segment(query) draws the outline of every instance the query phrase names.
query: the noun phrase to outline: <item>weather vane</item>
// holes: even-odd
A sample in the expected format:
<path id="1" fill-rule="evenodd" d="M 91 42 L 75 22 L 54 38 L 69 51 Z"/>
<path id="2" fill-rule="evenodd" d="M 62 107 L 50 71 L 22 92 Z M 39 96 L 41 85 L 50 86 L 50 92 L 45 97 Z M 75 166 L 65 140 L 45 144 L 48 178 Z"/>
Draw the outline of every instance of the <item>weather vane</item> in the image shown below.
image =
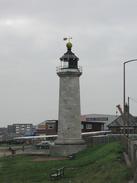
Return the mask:
<path id="1" fill-rule="evenodd" d="M 72 37 L 66 37 L 62 39 L 65 41 L 71 42 L 69 41 L 72 40 Z"/>

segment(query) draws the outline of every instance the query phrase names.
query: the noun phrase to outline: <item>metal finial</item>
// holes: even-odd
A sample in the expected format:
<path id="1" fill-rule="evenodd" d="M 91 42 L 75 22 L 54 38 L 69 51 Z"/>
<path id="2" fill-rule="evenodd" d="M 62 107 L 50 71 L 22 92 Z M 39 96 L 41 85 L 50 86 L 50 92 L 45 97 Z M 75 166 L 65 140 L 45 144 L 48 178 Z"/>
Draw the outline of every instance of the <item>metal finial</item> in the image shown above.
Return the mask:
<path id="1" fill-rule="evenodd" d="M 73 38 L 71 37 L 66 38 L 68 37 L 66 37 L 62 40 L 66 41 L 67 41 L 67 42 L 66 46 L 68 50 L 71 50 L 72 46 L 72 43 L 69 41 Z"/>

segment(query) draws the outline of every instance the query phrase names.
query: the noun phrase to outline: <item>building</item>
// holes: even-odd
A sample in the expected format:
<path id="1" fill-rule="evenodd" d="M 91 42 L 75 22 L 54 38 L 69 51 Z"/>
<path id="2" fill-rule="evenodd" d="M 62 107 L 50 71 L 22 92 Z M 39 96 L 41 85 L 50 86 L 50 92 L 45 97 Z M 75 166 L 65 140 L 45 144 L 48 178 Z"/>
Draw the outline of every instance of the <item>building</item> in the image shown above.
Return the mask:
<path id="1" fill-rule="evenodd" d="M 114 115 L 102 114 L 84 114 L 86 115 L 81 115 L 82 127 L 83 130 L 81 131 L 86 131 L 90 130 L 91 131 L 95 131 L 108 130 L 108 125 L 118 117 L 119 116 Z"/>
<path id="2" fill-rule="evenodd" d="M 45 121 L 40 123 L 40 124 L 37 125 L 36 131 L 36 135 L 56 135 L 57 134 L 58 126 L 58 121 L 56 120 L 45 120 Z"/>
<path id="3" fill-rule="evenodd" d="M 96 122 L 86 121 L 82 121 L 81 124 L 81 131 L 84 132 L 90 132 L 99 131 L 103 131 L 104 129 L 104 123 L 100 122 Z"/>
<path id="4" fill-rule="evenodd" d="M 0 142 L 4 142 L 7 141 L 7 136 L 8 138 L 7 133 L 7 128 L 3 127 L 3 129 L 1 126 L 0 131 Z"/>
<path id="5" fill-rule="evenodd" d="M 117 118 L 119 116 L 114 115 L 98 114 L 84 114 L 86 115 L 81 115 L 81 119 L 80 117 L 81 123 L 81 132 L 92 132 L 97 131 L 108 130 L 108 127 L 105 127 Z M 58 133 L 58 120 L 46 120 L 37 125 L 36 131 L 36 135 L 45 135 L 43 134 L 50 135 L 54 135 Z"/>
<path id="6" fill-rule="evenodd" d="M 121 116 L 120 116 L 109 124 L 108 127 L 112 132 L 112 133 L 121 134 L 133 134 L 137 133 L 137 118 L 130 114 L 129 111 L 129 107 L 126 103 L 125 107 L 125 111 L 124 114 L 121 110 Z"/>
<path id="7" fill-rule="evenodd" d="M 7 126 L 8 133 L 11 137 L 18 136 L 33 135 L 34 127 L 33 129 L 33 124 L 29 123 L 25 123 L 21 124 L 22 123 L 15 123 L 17 124 L 8 125 L 8 128 Z"/>
<path id="8" fill-rule="evenodd" d="M 108 126 L 109 130 L 113 131 L 111 132 L 117 134 L 121 134 L 125 133 L 128 134 L 126 133 L 131 134 L 137 134 L 137 118 L 133 116 L 130 114 L 129 114 L 127 119 L 127 123 L 124 124 L 124 115 L 122 114 L 121 116 L 117 117 L 118 118 L 113 121 Z"/>

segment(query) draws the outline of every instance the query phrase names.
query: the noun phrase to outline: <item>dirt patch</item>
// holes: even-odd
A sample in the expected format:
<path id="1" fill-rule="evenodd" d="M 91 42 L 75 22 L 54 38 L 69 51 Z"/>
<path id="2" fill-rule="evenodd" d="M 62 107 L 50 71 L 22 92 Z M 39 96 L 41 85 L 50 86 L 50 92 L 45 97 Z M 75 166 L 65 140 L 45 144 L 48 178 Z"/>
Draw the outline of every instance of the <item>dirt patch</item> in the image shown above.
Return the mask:
<path id="1" fill-rule="evenodd" d="M 9 150 L 4 150 L 0 151 L 0 157 L 3 157 L 8 156 L 12 153 L 9 152 Z"/>
<path id="2" fill-rule="evenodd" d="M 68 158 L 66 157 L 51 157 L 48 156 L 44 157 L 33 157 L 33 161 L 38 162 L 42 162 L 56 160 L 66 160 Z"/>

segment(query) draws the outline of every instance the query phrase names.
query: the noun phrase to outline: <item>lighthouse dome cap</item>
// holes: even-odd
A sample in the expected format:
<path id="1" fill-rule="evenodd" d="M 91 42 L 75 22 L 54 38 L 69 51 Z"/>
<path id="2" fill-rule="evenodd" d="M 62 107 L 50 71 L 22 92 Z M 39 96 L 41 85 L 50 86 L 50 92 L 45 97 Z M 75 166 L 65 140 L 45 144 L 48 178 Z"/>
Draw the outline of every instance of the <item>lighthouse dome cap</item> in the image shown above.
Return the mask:
<path id="1" fill-rule="evenodd" d="M 67 48 L 70 49 L 72 48 L 72 43 L 69 41 L 66 45 Z"/>
<path id="2" fill-rule="evenodd" d="M 64 54 L 60 59 L 60 60 L 66 62 L 73 61 L 77 61 L 80 59 L 70 50 L 72 49 L 67 49 L 69 50 L 65 53 Z"/>

